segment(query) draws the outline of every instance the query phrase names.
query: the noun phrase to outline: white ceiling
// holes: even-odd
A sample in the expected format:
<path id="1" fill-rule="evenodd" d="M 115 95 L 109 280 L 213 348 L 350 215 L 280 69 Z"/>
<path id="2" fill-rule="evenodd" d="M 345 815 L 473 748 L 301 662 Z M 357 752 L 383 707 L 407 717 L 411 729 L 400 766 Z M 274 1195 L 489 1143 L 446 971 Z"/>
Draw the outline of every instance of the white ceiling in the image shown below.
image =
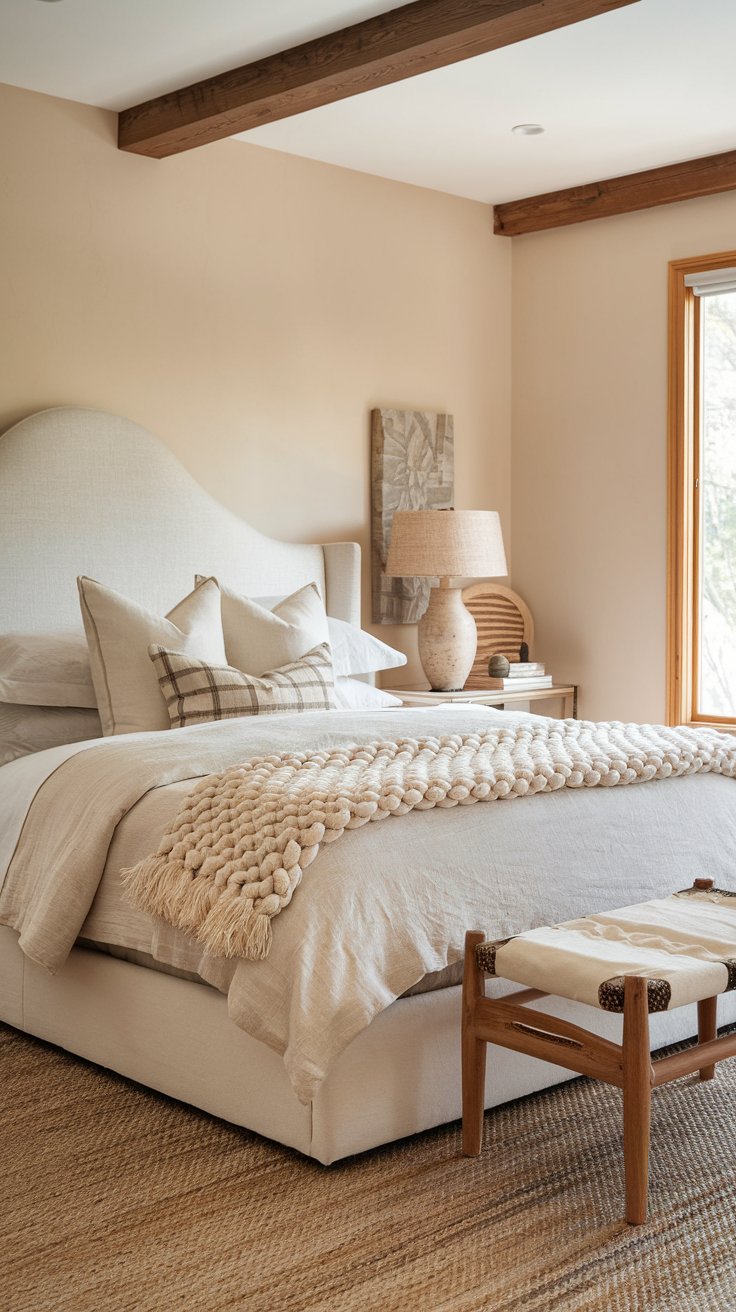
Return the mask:
<path id="1" fill-rule="evenodd" d="M 544 36 L 248 132 L 245 141 L 488 202 L 496 202 L 736 148 L 736 98 L 734 94 L 735 0 L 642 0 L 637 4 Z M 70 99 L 117 109 L 397 6 L 387 0 L 151 0 L 0 0 L 0 80 Z M 511 134 L 511 127 L 524 121 L 544 124 L 544 135 L 527 137 Z"/>
<path id="2" fill-rule="evenodd" d="M 37 0 L 0 0 L 0 81 L 61 97 L 118 110 L 165 92 L 397 7 L 395 0 L 243 0 L 59 0 L 58 4 Z"/>

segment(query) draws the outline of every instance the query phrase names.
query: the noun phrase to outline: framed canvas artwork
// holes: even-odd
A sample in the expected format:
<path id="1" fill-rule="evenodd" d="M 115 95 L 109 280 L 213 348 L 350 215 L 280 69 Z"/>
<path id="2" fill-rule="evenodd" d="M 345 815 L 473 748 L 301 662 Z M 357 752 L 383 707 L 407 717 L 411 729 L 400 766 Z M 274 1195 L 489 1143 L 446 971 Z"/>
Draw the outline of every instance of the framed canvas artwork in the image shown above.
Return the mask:
<path id="1" fill-rule="evenodd" d="M 371 468 L 372 511 L 372 622 L 389 624 L 418 622 L 427 607 L 431 579 L 423 578 L 390 578 L 385 576 L 384 567 L 389 547 L 393 517 L 395 510 L 452 509 L 454 502 L 454 431 L 452 415 L 414 410 L 374 409 L 372 415 Z"/>

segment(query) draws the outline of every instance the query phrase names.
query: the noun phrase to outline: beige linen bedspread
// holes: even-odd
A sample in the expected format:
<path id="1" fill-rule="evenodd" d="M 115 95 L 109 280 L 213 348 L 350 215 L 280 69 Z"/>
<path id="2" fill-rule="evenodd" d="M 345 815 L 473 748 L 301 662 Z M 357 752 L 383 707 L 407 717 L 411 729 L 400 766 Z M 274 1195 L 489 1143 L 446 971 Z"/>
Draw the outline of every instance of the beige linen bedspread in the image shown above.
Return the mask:
<path id="1" fill-rule="evenodd" d="M 345 834 L 340 843 L 324 849 L 306 874 L 287 916 L 280 917 L 267 961 L 227 961 L 211 958 L 176 931 L 129 908 L 129 948 L 149 951 L 161 962 L 196 973 L 228 995 L 229 1014 L 235 1023 L 282 1054 L 297 1096 L 307 1102 L 348 1043 L 382 1010 L 425 976 L 461 959 L 464 931 L 472 925 L 500 938 L 540 924 L 673 891 L 703 873 L 733 887 L 731 854 L 736 848 L 736 788 L 729 778 L 702 775 L 616 789 L 553 793 L 517 802 L 418 812 Z M 59 969 L 78 936 L 120 943 L 120 924 L 108 938 L 110 916 L 119 914 L 118 871 L 149 854 L 175 815 L 195 779 L 265 751 L 308 750 L 388 733 L 415 735 L 478 731 L 488 726 L 495 713 L 481 708 L 366 714 L 320 714 L 227 722 L 103 744 L 65 762 L 40 790 L 30 812 L 0 899 L 0 921 L 18 929 L 23 950 L 51 970 Z"/>

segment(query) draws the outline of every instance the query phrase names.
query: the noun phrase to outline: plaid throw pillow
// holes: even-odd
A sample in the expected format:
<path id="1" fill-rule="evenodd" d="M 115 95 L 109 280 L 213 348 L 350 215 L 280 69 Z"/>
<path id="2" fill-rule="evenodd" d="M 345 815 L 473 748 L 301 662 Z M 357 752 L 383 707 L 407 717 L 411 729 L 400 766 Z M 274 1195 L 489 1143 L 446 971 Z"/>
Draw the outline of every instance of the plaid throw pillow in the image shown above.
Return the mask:
<path id="1" fill-rule="evenodd" d="M 300 659 L 256 678 L 233 667 L 210 665 L 157 645 L 149 646 L 148 653 L 155 667 L 160 687 L 166 703 L 172 727 L 183 727 L 198 723 L 234 717 L 293 711 L 304 712 L 335 708 L 333 670 L 329 645 L 323 642 Z"/>

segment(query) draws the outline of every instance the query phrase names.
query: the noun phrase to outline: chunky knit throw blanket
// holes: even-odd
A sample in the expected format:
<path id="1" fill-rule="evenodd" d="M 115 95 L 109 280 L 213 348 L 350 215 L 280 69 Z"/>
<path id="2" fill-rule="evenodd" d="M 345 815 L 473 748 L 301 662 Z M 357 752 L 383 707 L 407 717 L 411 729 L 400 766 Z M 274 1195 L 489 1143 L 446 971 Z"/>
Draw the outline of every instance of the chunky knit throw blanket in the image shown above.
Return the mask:
<path id="1" fill-rule="evenodd" d="M 736 740 L 713 731 L 613 723 L 537 720 L 465 735 L 370 741 L 330 750 L 260 756 L 203 780 L 190 796 L 155 854 L 123 875 L 128 896 L 135 905 L 195 937 L 212 955 L 258 959 L 269 954 L 272 919 L 288 905 L 305 869 L 314 861 L 322 843 L 337 841 L 346 830 L 419 810 L 509 799 L 565 788 L 609 787 L 708 771 L 736 776 Z"/>

